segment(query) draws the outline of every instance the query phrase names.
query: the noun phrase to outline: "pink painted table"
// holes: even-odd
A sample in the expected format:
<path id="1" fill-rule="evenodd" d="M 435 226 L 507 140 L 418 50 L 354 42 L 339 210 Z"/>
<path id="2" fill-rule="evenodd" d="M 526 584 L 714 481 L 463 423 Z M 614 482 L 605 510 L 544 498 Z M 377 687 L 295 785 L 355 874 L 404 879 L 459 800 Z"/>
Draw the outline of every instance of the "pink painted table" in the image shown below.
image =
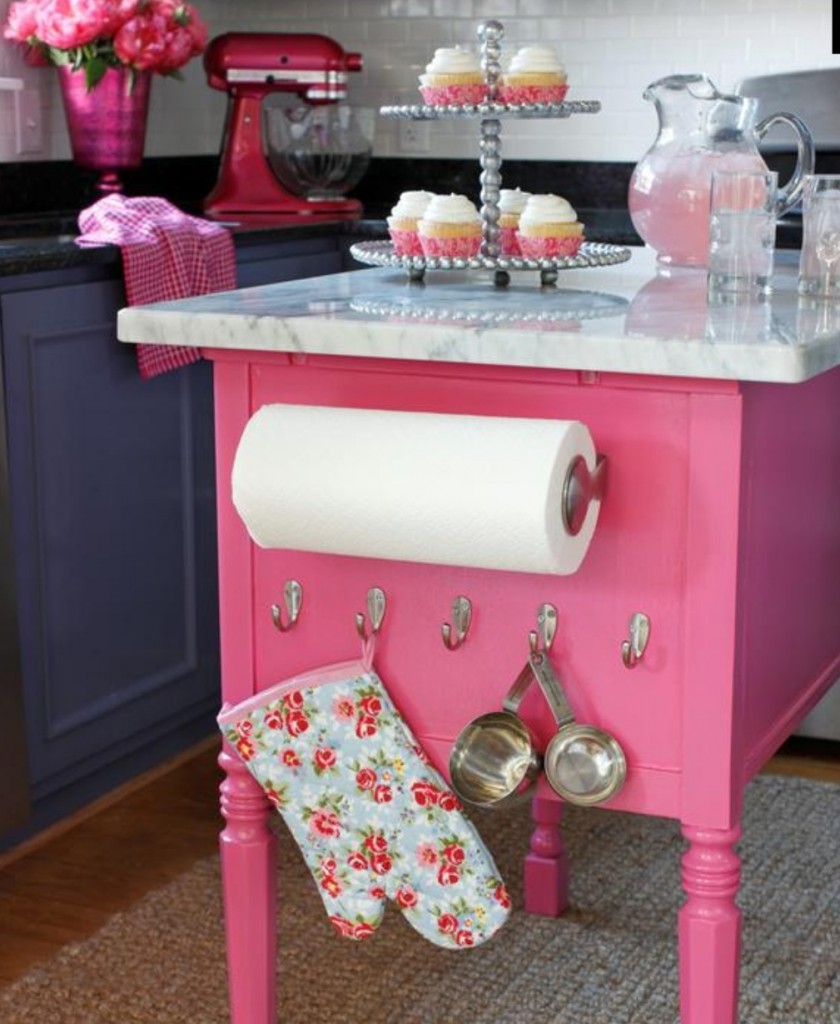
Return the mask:
<path id="1" fill-rule="evenodd" d="M 215 362 L 223 698 L 233 703 L 295 672 L 357 655 L 354 617 L 374 584 L 387 591 L 388 610 L 377 653 L 377 665 L 397 704 L 438 765 L 445 770 L 452 741 L 467 720 L 497 707 L 523 662 L 538 605 L 551 601 L 560 613 L 552 659 L 579 720 L 605 728 L 619 740 L 629 760 L 626 786 L 604 807 L 678 819 L 688 845 L 682 860 L 683 901 L 678 926 L 682 1024 L 733 1024 L 737 1019 L 740 861 L 736 851 L 744 788 L 836 678 L 840 656 L 840 336 L 838 308 L 797 300 L 794 265 L 778 267 L 771 304 L 709 306 L 702 272 L 658 278 L 651 255 L 639 249 L 627 266 L 562 272 L 558 291 L 541 292 L 532 279 L 515 277 L 509 290 L 495 290 L 486 278 L 439 275 L 418 289 L 391 270 L 370 270 L 121 311 L 119 329 L 122 340 L 197 345 Z M 278 403 L 582 420 L 609 461 L 608 486 L 595 535 L 579 572 L 569 576 L 503 572 L 253 547 L 228 497 L 232 459 L 246 421 L 262 404 Z M 274 859 L 268 804 L 237 758 L 224 751 L 222 848 L 233 1024 L 266 1024 L 275 1020 Z M 567 878 L 559 799 L 543 787 L 533 802 L 535 826 L 525 866 L 527 911 L 559 916 L 567 904 Z M 454 654 L 440 640 L 456 594 L 468 594 L 476 611 L 468 642 Z M 304 611 L 292 632 L 278 632 L 269 612 L 290 577 L 304 584 Z M 622 663 L 621 645 L 636 611 L 651 619 L 650 644 L 633 672 Z M 523 712 L 545 740 L 555 727 L 535 699 Z"/>

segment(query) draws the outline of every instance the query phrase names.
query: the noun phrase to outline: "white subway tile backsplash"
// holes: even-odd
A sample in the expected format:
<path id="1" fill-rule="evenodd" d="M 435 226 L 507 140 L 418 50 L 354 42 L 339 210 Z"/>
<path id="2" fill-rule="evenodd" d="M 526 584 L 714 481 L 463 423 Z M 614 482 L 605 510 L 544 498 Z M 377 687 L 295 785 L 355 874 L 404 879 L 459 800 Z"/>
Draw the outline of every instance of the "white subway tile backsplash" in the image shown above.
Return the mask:
<path id="1" fill-rule="evenodd" d="M 677 34 L 681 37 L 693 38 L 700 37 L 724 41 L 726 37 L 721 38 L 720 23 L 718 18 L 714 18 L 701 14 L 681 14 L 677 19 Z"/>
<path id="2" fill-rule="evenodd" d="M 350 0 L 349 5 L 349 16 L 352 21 L 365 21 L 371 19 L 391 17 L 391 0 Z"/>
<path id="3" fill-rule="evenodd" d="M 583 20 L 583 33 L 586 38 L 593 39 L 606 39 L 623 38 L 629 36 L 632 30 L 633 19 L 629 17 L 605 18 L 588 17 Z"/>
<path id="4" fill-rule="evenodd" d="M 433 15 L 438 17 L 447 18 L 470 18 L 474 17 L 474 7 L 473 0 L 433 0 Z"/>
<path id="5" fill-rule="evenodd" d="M 304 0 L 303 4 L 300 0 L 293 4 L 282 3 L 279 13 L 284 14 L 288 11 L 305 7 L 307 19 L 321 19 L 326 20 L 343 19 L 352 14 L 353 0 Z M 243 11 L 252 5 L 245 0 L 241 5 Z M 277 8 L 277 4 L 269 5 Z"/>
<path id="6" fill-rule="evenodd" d="M 436 46 L 449 46 L 453 44 L 451 23 L 447 19 L 418 18 L 412 20 L 408 26 L 408 35 L 411 42 L 426 44 L 427 53 Z"/>
<path id="7" fill-rule="evenodd" d="M 391 17 L 424 18 L 428 18 L 432 13 L 432 0 L 391 0 L 389 13 Z M 354 13 L 354 17 L 359 16 Z"/>
<path id="8" fill-rule="evenodd" d="M 531 30 L 536 38 L 541 38 L 551 41 L 561 43 L 566 40 L 579 40 L 584 38 L 585 34 L 584 19 L 572 17 L 567 18 L 541 19 L 533 21 Z"/>
<path id="9" fill-rule="evenodd" d="M 500 19 L 516 17 L 517 12 L 517 0 L 474 0 L 474 16 L 479 19 Z"/>
<path id="10" fill-rule="evenodd" d="M 518 0 L 517 13 L 521 16 L 532 18 L 552 17 L 557 15 L 562 8 L 561 0 Z"/>
<path id="11" fill-rule="evenodd" d="M 408 41 L 409 36 L 407 20 L 393 18 L 393 19 L 369 21 L 366 25 L 366 38 L 368 42 L 376 44 L 387 43 L 403 43 Z M 340 32 L 333 32 L 334 36 L 339 37 Z M 342 38 L 342 46 L 345 40 Z"/>
<path id="12" fill-rule="evenodd" d="M 711 18 L 709 19 L 721 19 L 732 10 L 732 0 L 701 0 L 697 8 L 703 14 Z M 745 0 L 741 9 L 747 11 L 752 10 L 752 0 Z M 766 11 L 769 5 L 764 2 L 764 8 Z M 716 22 L 720 24 L 723 23 L 719 20 Z"/>
<path id="13" fill-rule="evenodd" d="M 673 16 L 664 17 L 656 15 L 638 14 L 631 19 L 631 28 L 627 35 L 631 35 L 634 39 L 645 39 L 660 38 L 664 36 L 677 37 L 677 18 Z M 611 37 L 617 42 L 621 41 L 621 35 L 615 35 Z"/>
<path id="14" fill-rule="evenodd" d="M 364 54 L 365 71 L 352 77 L 350 100 L 366 106 L 417 101 L 417 78 L 436 47 L 459 44 L 478 48 L 477 25 L 484 18 L 500 19 L 505 25 L 504 54 L 509 55 L 516 47 L 543 41 L 555 46 L 569 73 L 571 97 L 601 100 L 602 114 L 556 121 L 504 121 L 503 150 L 512 158 L 636 161 L 654 136 L 656 119 L 652 107 L 641 98 L 646 84 L 676 71 L 706 71 L 721 88 L 728 89 L 743 77 L 771 72 L 840 65 L 840 56 L 831 53 L 832 0 L 235 0 L 195 0 L 213 35 L 230 30 L 321 32 Z M 184 83 L 162 81 L 154 85 L 146 151 L 152 156 L 217 153 L 226 103 L 224 95 L 208 88 L 200 60 L 188 66 Z M 65 159 L 69 152 L 53 71 L 25 68 L 15 47 L 4 41 L 0 45 L 0 74 L 21 77 L 43 95 L 45 148 L 31 159 Z M 476 158 L 478 126 L 459 121 L 431 125 L 431 156 Z M 375 148 L 379 155 L 399 155 L 397 124 L 379 119 Z M 6 111 L 0 110 L 0 160 L 16 160 L 14 132 Z M 0 0 L 0 13 L 5 13 L 9 0 Z"/>
<path id="15" fill-rule="evenodd" d="M 580 16 L 593 16 L 610 15 L 617 12 L 623 14 L 628 14 L 625 4 L 615 5 L 614 0 L 564 0 L 565 13 Z"/>

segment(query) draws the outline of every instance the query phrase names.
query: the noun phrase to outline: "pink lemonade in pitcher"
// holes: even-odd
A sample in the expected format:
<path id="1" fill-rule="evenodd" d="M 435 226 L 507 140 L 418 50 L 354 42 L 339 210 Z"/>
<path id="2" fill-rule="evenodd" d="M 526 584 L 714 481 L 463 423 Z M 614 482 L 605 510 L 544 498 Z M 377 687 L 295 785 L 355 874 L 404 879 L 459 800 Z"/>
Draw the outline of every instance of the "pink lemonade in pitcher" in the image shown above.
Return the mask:
<path id="1" fill-rule="evenodd" d="M 659 261 L 670 266 L 703 267 L 708 263 L 711 178 L 714 170 L 756 172 L 767 172 L 757 143 L 773 124 L 785 124 L 797 137 L 797 165 L 789 183 L 777 195 L 776 216 L 780 217 L 797 201 L 806 175 L 814 172 L 814 145 L 806 125 L 796 116 L 777 112 L 756 123 L 758 100 L 753 97 L 720 93 L 705 74 L 670 75 L 649 85 L 642 97 L 654 104 L 660 122 L 656 140 L 634 169 L 630 182 L 628 204 L 633 224 L 640 237 L 657 252 Z"/>
<path id="2" fill-rule="evenodd" d="M 640 236 L 657 251 L 659 261 L 670 265 L 703 267 L 707 264 L 709 245 L 709 214 L 711 179 L 714 170 L 766 172 L 766 165 L 759 154 L 735 150 L 686 150 L 670 153 L 667 146 L 652 154 L 634 170 L 628 196 L 628 205 L 633 225 Z"/>

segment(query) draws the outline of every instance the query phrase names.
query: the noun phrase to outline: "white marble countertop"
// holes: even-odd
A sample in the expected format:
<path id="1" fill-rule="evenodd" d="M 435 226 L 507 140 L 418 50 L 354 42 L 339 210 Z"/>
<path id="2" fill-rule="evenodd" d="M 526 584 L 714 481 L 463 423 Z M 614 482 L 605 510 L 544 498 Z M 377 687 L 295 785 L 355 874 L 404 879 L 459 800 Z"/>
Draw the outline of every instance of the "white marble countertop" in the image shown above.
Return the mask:
<path id="1" fill-rule="evenodd" d="M 766 301 L 711 302 L 707 297 L 705 271 L 658 271 L 652 252 L 636 247 L 629 262 L 613 266 L 560 271 L 556 287 L 541 289 L 537 273 L 516 272 L 507 288 L 494 287 L 491 273 L 428 272 L 424 284 L 410 284 L 401 269 L 375 268 L 120 310 L 117 331 L 121 341 L 216 348 L 567 369 L 719 379 L 789 382 L 802 381 L 840 364 L 840 303 L 799 298 L 796 288 L 798 252 L 778 253 L 771 297 Z"/>

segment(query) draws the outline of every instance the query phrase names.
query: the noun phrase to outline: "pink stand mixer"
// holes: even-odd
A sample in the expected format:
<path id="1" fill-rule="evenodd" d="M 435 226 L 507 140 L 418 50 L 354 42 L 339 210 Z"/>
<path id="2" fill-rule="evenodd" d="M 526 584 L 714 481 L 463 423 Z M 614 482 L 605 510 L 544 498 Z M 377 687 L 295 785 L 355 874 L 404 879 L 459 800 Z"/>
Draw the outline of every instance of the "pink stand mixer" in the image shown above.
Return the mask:
<path id="1" fill-rule="evenodd" d="M 218 218 L 255 219 L 282 214 L 305 214 L 355 216 L 362 212 L 359 201 L 342 195 L 358 181 L 368 162 L 372 146 L 355 124 L 353 110 L 339 103 L 347 97 L 347 75 L 362 70 L 362 54 L 347 52 L 333 39 L 314 34 L 243 33 L 228 33 L 213 39 L 205 54 L 204 62 L 210 86 L 228 92 L 229 100 L 218 180 L 203 206 L 207 215 Z M 265 101 L 277 93 L 303 101 L 293 106 L 272 106 Z"/>

